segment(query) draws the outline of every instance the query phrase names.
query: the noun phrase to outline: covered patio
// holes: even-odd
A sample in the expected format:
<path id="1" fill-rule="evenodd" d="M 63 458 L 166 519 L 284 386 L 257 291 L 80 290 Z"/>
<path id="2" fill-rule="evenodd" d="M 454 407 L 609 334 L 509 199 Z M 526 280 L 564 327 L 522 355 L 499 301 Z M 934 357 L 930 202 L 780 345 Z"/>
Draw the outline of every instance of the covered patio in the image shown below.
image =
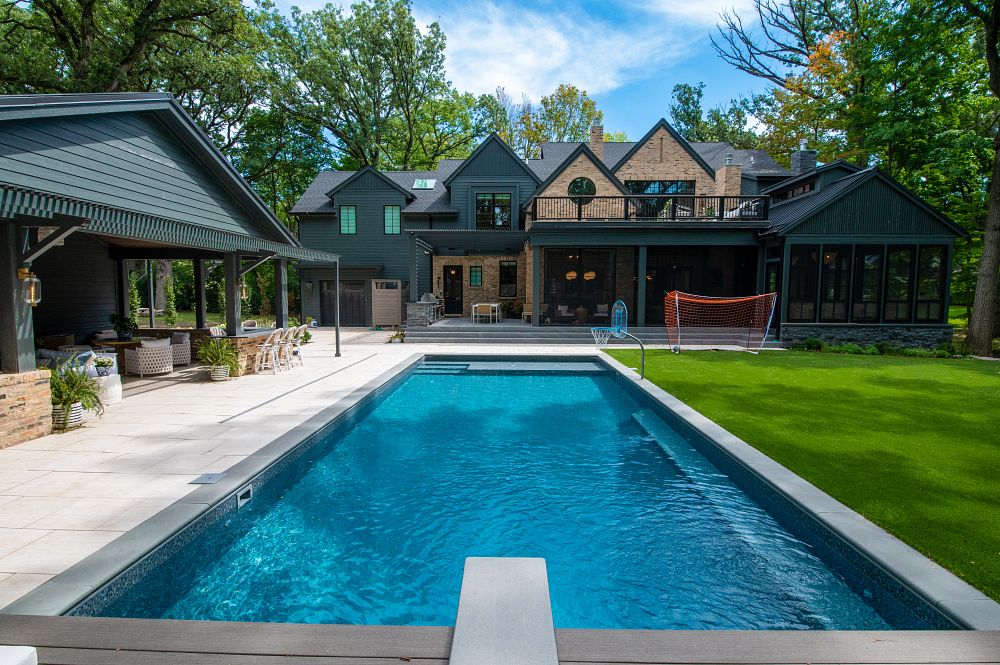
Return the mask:
<path id="1" fill-rule="evenodd" d="M 38 347 L 69 349 L 93 343 L 96 334 L 109 331 L 111 317 L 130 318 L 128 265 L 137 261 L 189 260 L 193 263 L 195 326 L 186 330 L 193 353 L 200 340 L 211 335 L 206 318 L 207 265 L 216 261 L 224 267 L 225 330 L 215 335 L 229 339 L 239 352 L 241 373 L 252 372 L 259 338 L 269 330 L 244 330 L 241 305 L 248 287 L 243 276 L 266 261 L 275 262 L 273 293 L 275 327 L 286 328 L 289 323 L 287 264 L 302 259 L 340 264 L 336 255 L 304 248 L 168 94 L 142 94 L 13 96 L 0 98 L 0 264 L 0 286 L 9 296 L 0 306 L 0 371 L 13 406 L 0 419 L 1 447 L 48 433 L 49 415 L 47 373 L 36 371 Z M 151 308 L 145 336 L 170 337 L 174 329 L 158 328 Z"/>

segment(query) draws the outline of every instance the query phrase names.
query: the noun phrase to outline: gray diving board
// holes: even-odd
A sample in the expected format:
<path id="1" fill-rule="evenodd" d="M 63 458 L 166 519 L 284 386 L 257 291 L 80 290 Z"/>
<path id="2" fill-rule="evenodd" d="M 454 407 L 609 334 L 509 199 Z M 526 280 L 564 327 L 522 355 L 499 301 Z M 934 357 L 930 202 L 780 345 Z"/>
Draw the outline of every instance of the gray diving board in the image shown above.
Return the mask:
<path id="1" fill-rule="evenodd" d="M 450 665 L 558 665 L 558 661 L 545 562 L 543 558 L 487 558 L 471 557 L 466 560 L 450 657 Z"/>

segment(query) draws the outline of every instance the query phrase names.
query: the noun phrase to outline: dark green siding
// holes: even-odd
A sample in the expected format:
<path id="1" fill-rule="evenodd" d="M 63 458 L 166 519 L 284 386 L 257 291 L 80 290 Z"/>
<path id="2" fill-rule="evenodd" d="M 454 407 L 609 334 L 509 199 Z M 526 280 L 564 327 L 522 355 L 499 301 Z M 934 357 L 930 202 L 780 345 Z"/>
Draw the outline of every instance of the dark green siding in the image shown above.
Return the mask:
<path id="1" fill-rule="evenodd" d="M 359 192 L 378 191 L 382 190 L 398 192 L 391 187 L 381 178 L 375 172 L 367 171 L 356 178 L 338 191 L 337 196 L 350 192 Z"/>
<path id="2" fill-rule="evenodd" d="M 108 318 L 116 308 L 115 262 L 111 259 L 108 246 L 93 236 L 78 232 L 68 237 L 63 246 L 52 248 L 32 264 L 32 269 L 42 281 L 42 301 L 33 311 L 35 335 L 77 334 L 79 343 L 85 341 L 94 332 L 111 328 Z"/>
<path id="3" fill-rule="evenodd" d="M 0 128 L 0 181 L 149 214 L 230 231 L 260 236 L 262 230 L 209 171 L 201 165 L 173 134 L 149 113 L 35 119 L 4 123 Z"/>
<path id="4" fill-rule="evenodd" d="M 860 243 L 868 236 L 953 236 L 954 232 L 908 198 L 878 179 L 873 179 L 861 185 L 846 196 L 820 210 L 810 218 L 795 227 L 788 235 L 820 235 L 857 237 Z"/>
<path id="5" fill-rule="evenodd" d="M 450 183 L 451 203 L 459 212 L 457 221 L 453 224 L 435 222 L 435 228 L 475 228 L 474 205 L 475 192 L 510 193 L 518 206 L 525 205 L 538 185 L 536 180 L 523 162 L 517 159 L 495 140 L 490 140 L 472 159 L 457 172 Z M 515 226 L 519 226 L 519 211 L 515 210 L 512 214 Z"/>

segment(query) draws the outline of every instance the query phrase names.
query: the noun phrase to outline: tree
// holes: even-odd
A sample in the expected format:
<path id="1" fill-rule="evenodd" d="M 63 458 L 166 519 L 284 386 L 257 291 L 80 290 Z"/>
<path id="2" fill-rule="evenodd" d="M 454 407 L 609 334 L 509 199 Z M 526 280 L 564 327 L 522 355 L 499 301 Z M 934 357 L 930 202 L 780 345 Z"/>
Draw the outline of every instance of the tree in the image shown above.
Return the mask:
<path id="1" fill-rule="evenodd" d="M 976 285 L 975 295 L 966 343 L 968 351 L 977 355 L 990 355 L 992 351 L 992 340 L 996 332 L 996 322 L 998 303 L 998 280 L 1000 276 L 1000 129 L 994 136 L 994 152 L 988 199 L 987 213 L 983 233 L 983 243 Z M 981 24 L 983 39 L 983 55 L 989 71 L 989 89 L 995 98 L 1000 99 L 1000 0 L 961 0 L 962 7 Z"/>
<path id="2" fill-rule="evenodd" d="M 486 131 L 495 133 L 519 155 L 525 159 L 533 156 L 533 147 L 529 138 L 526 133 L 526 122 L 531 116 L 534 110 L 533 105 L 527 97 L 523 95 L 520 102 L 515 102 L 509 93 L 502 87 L 497 87 L 494 94 L 481 96 L 478 104 L 484 118 L 484 127 Z"/>
<path id="3" fill-rule="evenodd" d="M 608 131 L 610 132 L 605 132 L 604 137 L 605 142 L 629 142 L 630 140 L 626 132 L 624 131 Z"/>
<path id="4" fill-rule="evenodd" d="M 560 84 L 554 92 L 541 98 L 539 106 L 523 120 L 525 137 L 531 148 L 528 152 L 531 157 L 539 145 L 546 142 L 585 141 L 589 139 L 590 127 L 603 122 L 603 114 L 585 90 L 581 90 L 570 84 Z"/>
<path id="5" fill-rule="evenodd" d="M 290 22 L 277 18 L 273 31 L 276 52 L 271 60 L 281 82 L 283 107 L 307 124 L 319 125 L 333 136 L 337 145 L 357 166 L 410 168 L 415 159 L 420 122 L 430 102 L 445 96 L 450 88 L 444 73 L 444 36 L 438 24 L 434 22 L 423 31 L 417 28 L 408 0 L 375 0 L 353 5 L 350 15 L 331 5 L 311 13 L 303 13 L 294 7 Z"/>
<path id="6" fill-rule="evenodd" d="M 672 94 L 673 101 L 669 107 L 672 123 L 676 130 L 689 141 L 700 142 L 727 142 L 739 149 L 750 149 L 758 147 L 760 141 L 758 135 L 748 128 L 749 120 L 745 102 L 735 102 L 714 107 L 705 114 L 702 107 L 702 100 L 705 83 L 699 83 L 698 85 L 678 84 L 673 87 Z"/>
<path id="7" fill-rule="evenodd" d="M 173 277 L 172 273 L 166 277 L 164 285 L 164 295 L 163 318 L 166 325 L 171 327 L 175 325 L 177 321 L 176 299 L 175 294 Z"/>

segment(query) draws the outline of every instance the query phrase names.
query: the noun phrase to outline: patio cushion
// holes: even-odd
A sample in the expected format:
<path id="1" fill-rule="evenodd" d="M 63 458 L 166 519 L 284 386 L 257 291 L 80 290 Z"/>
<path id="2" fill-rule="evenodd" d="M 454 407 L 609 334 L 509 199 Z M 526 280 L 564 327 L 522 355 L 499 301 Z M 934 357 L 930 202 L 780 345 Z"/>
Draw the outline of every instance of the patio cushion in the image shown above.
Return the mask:
<path id="1" fill-rule="evenodd" d="M 190 343 L 190 333 L 186 332 L 173 332 L 170 339 L 172 345 L 181 344 Z"/>
<path id="2" fill-rule="evenodd" d="M 162 338 L 164 339 L 148 340 L 143 340 L 140 345 L 144 348 L 152 348 L 169 347 L 171 344 L 171 340 L 168 338 Z"/>

